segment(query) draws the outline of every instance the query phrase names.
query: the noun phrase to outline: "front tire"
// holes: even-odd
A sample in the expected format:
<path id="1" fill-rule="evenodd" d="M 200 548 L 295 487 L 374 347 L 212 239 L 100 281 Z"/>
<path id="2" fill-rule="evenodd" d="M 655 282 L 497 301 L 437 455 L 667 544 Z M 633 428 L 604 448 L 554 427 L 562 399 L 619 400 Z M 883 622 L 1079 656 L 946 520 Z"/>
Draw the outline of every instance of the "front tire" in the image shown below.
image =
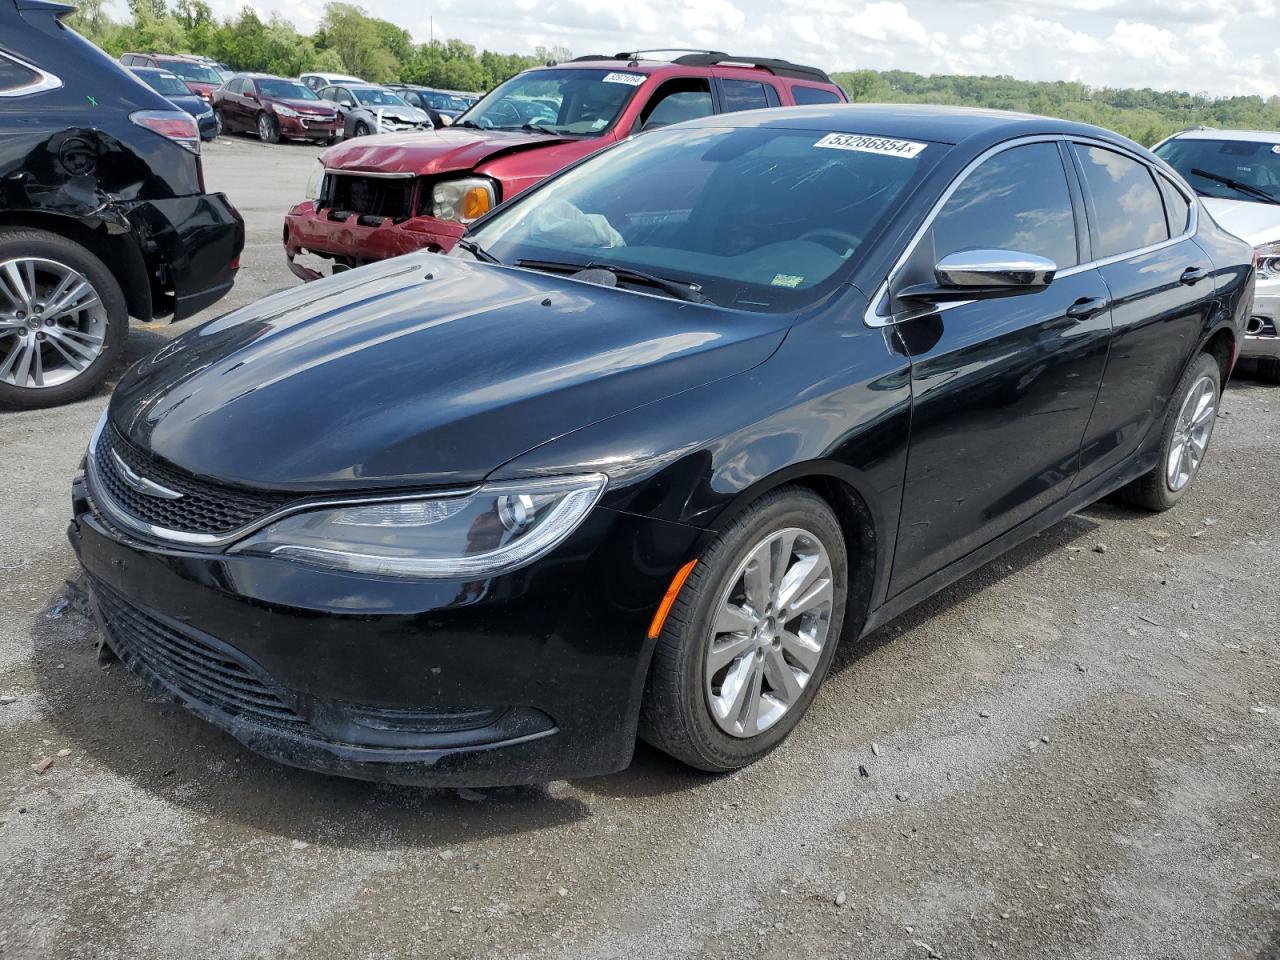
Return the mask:
<path id="1" fill-rule="evenodd" d="M 0 228 L 0 406 L 23 409 L 52 406 L 77 400 L 95 390 L 107 376 L 116 358 L 121 355 L 128 330 L 128 310 L 120 286 L 104 263 L 83 247 L 53 232 L 26 228 Z"/>
<path id="2" fill-rule="evenodd" d="M 830 506 L 813 492 L 791 486 L 768 494 L 723 531 L 700 557 L 673 604 L 660 633 L 647 680 L 639 729 L 644 740 L 691 766 L 711 772 L 726 772 L 746 766 L 768 754 L 789 734 L 807 710 L 827 672 L 841 633 L 847 596 L 848 561 L 841 527 Z"/>
<path id="3" fill-rule="evenodd" d="M 280 141 L 279 125 L 271 115 L 264 112 L 259 114 L 257 122 L 257 127 L 260 140 L 265 143 L 276 144 Z"/>
<path id="4" fill-rule="evenodd" d="M 1215 359 L 1207 354 L 1200 354 L 1184 374 L 1173 393 L 1161 435 L 1160 456 L 1157 466 L 1118 492 L 1118 497 L 1129 504 L 1157 512 L 1171 509 L 1187 492 L 1206 456 L 1221 397 L 1221 372 Z"/>
<path id="5" fill-rule="evenodd" d="M 363 122 L 357 122 L 353 131 L 353 137 L 362 137 L 370 135 L 371 131 L 369 127 Z"/>

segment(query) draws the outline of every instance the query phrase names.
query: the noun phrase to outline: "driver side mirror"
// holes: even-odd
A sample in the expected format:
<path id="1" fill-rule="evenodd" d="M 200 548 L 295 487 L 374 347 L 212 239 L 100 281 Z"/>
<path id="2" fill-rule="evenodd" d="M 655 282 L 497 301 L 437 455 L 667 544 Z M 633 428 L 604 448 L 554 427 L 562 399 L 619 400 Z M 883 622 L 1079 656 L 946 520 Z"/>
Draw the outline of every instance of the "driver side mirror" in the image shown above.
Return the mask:
<path id="1" fill-rule="evenodd" d="M 1037 292 L 1049 286 L 1057 273 L 1057 265 L 1049 259 L 1036 255 L 1000 249 L 976 249 L 952 253 L 939 260 L 934 269 L 935 283 L 916 284 L 903 289 L 896 294 L 901 300 L 936 303 L 996 298 Z"/>

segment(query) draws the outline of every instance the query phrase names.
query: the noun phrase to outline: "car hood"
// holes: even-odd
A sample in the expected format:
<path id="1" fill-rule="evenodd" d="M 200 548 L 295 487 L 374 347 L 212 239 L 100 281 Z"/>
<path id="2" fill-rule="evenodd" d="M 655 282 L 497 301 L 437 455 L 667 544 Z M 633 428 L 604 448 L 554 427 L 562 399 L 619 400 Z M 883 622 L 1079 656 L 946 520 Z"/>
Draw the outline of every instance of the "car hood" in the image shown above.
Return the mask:
<path id="1" fill-rule="evenodd" d="M 390 173 L 397 172 L 430 175 L 459 170 L 469 170 L 496 156 L 570 142 L 574 139 L 525 132 L 484 130 L 452 126 L 420 134 L 407 134 L 389 138 L 385 135 L 374 141 L 361 138 L 345 142 L 326 151 L 321 157 L 328 168 Z"/>
<path id="2" fill-rule="evenodd" d="M 1201 197 L 1201 202 L 1220 226 L 1254 246 L 1280 240 L 1280 205 L 1210 197 Z"/>
<path id="3" fill-rule="evenodd" d="M 305 491 L 446 486 L 477 482 L 497 467 L 545 442 L 636 407 L 746 370 L 766 360 L 786 336 L 787 317 L 706 307 L 543 274 L 419 253 L 382 262 L 268 297 L 186 333 L 128 371 L 112 397 L 110 420 L 135 446 L 174 466 L 212 480 L 241 486 Z"/>

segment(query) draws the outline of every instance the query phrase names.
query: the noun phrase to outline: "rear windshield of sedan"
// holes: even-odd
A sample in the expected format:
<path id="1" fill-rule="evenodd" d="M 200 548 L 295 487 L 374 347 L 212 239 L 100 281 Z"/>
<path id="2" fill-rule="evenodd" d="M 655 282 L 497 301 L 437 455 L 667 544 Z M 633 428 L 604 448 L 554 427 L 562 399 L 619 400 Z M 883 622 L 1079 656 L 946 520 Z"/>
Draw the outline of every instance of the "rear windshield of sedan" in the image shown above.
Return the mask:
<path id="1" fill-rule="evenodd" d="M 279 79 L 260 79 L 255 81 L 259 91 L 263 96 L 278 99 L 319 100 L 317 94 L 309 88 L 299 82 Z"/>
<path id="2" fill-rule="evenodd" d="M 191 95 L 189 88 L 177 77 L 171 74 L 147 73 L 138 74 L 153 90 L 167 97 L 179 96 L 186 97 Z"/>
<path id="3" fill-rule="evenodd" d="M 818 299 L 845 278 L 899 202 L 946 150 L 940 145 L 817 131 L 761 127 L 672 129 L 647 133 L 593 158 L 528 193 L 476 229 L 475 242 L 503 262 L 546 261 L 583 266 L 602 262 L 701 287 L 701 293 L 718 305 L 761 311 L 791 310 Z"/>
<path id="4" fill-rule="evenodd" d="M 389 91 L 377 88 L 367 88 L 351 87 L 351 92 L 359 103 L 366 106 L 407 106 L 404 100 L 397 95 Z"/>
<path id="5" fill-rule="evenodd" d="M 531 71 L 521 74 L 502 84 L 486 95 L 460 118 L 460 123 L 487 129 L 507 129 L 540 128 L 551 132 L 589 137 L 602 135 L 612 124 L 636 90 L 648 77 L 640 73 L 599 69 L 557 69 Z"/>
<path id="6" fill-rule="evenodd" d="M 172 73 L 185 79 L 201 83 L 215 84 L 220 85 L 223 81 L 216 71 L 206 65 L 185 61 L 163 61 L 162 66 Z"/>
<path id="7" fill-rule="evenodd" d="M 1280 134 L 1274 143 L 1237 140 L 1177 139 L 1162 144 L 1155 152 L 1184 176 L 1199 194 L 1211 197 L 1252 201 L 1257 202 L 1260 198 L 1215 179 L 1192 172 L 1198 170 L 1245 185 L 1280 200 Z"/>

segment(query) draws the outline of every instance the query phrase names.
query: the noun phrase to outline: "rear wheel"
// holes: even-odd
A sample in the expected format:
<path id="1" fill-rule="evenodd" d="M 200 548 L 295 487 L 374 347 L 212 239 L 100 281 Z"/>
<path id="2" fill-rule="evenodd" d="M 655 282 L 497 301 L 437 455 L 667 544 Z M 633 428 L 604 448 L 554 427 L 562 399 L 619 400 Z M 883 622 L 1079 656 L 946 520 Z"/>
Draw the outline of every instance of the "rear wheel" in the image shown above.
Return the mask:
<path id="1" fill-rule="evenodd" d="M 1264 381 L 1275 384 L 1280 384 L 1280 359 L 1276 358 L 1261 358 L 1256 361 L 1256 371 L 1258 378 Z"/>
<path id="2" fill-rule="evenodd" d="M 1154 511 L 1167 510 L 1176 504 L 1188 490 L 1206 456 L 1220 401 L 1221 375 L 1216 359 L 1201 353 L 1184 374 L 1173 395 L 1162 432 L 1159 461 L 1156 467 L 1121 490 L 1118 495 L 1123 501 Z"/>
<path id="3" fill-rule="evenodd" d="M 85 248 L 61 236 L 39 229 L 0 229 L 0 404 L 10 407 L 31 408 L 56 405 L 82 398 L 101 384 L 122 349 L 128 327 L 127 309 L 120 287 L 105 264 Z"/>
<path id="4" fill-rule="evenodd" d="M 264 112 L 259 114 L 257 122 L 258 133 L 261 141 L 265 143 L 275 144 L 279 142 L 280 138 L 279 128 L 277 123 L 271 115 Z"/>
<path id="5" fill-rule="evenodd" d="M 829 667 L 840 634 L 847 594 L 847 559 L 840 524 L 824 500 L 802 488 L 784 488 L 765 497 L 724 531 L 699 559 L 670 610 L 658 640 L 648 678 L 641 718 L 641 735 L 653 745 L 692 766 L 717 773 L 744 767 L 770 752 L 788 735 L 809 707 Z"/>

